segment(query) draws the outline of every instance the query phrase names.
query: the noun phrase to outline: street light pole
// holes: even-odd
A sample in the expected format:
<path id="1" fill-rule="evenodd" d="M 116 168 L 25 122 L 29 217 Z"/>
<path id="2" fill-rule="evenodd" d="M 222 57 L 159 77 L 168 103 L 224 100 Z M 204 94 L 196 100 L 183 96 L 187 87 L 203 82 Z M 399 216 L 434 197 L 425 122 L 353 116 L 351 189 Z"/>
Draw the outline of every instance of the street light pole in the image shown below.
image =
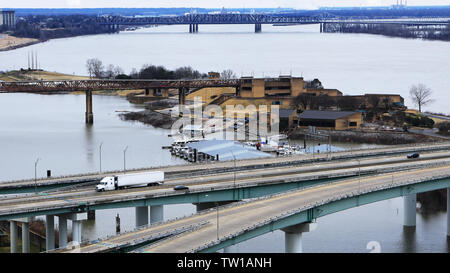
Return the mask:
<path id="1" fill-rule="evenodd" d="M 100 173 L 102 173 L 102 148 L 103 142 L 102 142 L 99 147 L 99 159 L 100 169 Z"/>
<path id="2" fill-rule="evenodd" d="M 126 171 L 126 152 L 128 148 L 128 147 L 127 145 L 123 152 L 124 154 L 124 174 Z"/>
<path id="3" fill-rule="evenodd" d="M 236 185 L 236 159 L 233 152 L 231 151 L 234 161 L 234 182 L 233 184 L 235 189 Z"/>
<path id="4" fill-rule="evenodd" d="M 358 186 L 358 194 L 360 194 L 360 186 L 361 180 L 360 171 L 361 173 L 360 165 L 360 161 L 358 158 L 358 165 L 359 169 L 358 174 L 359 179 Z"/>
<path id="5" fill-rule="evenodd" d="M 37 194 L 37 165 L 40 159 L 41 158 L 37 158 L 35 162 L 35 194 Z"/>
<path id="6" fill-rule="evenodd" d="M 217 214 L 217 240 L 219 240 L 219 209 L 218 202 L 215 202 L 216 206 Z"/>

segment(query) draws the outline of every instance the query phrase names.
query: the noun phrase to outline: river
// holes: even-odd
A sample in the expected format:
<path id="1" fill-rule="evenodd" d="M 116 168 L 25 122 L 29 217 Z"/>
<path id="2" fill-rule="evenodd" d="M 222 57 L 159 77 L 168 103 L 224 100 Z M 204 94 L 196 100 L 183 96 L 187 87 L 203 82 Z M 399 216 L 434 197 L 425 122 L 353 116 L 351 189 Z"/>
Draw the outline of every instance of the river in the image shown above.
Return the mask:
<path id="1" fill-rule="evenodd" d="M 450 57 L 450 43 L 434 41 L 408 40 L 361 34 L 319 34 L 317 26 L 293 26 L 285 27 L 263 26 L 263 33 L 255 34 L 251 25 L 207 26 L 200 25 L 199 34 L 188 34 L 186 26 L 166 26 L 110 35 L 97 35 L 53 40 L 28 47 L 0 53 L 0 70 L 9 70 L 27 66 L 27 51 L 37 51 L 41 68 L 51 71 L 79 74 L 86 74 L 85 63 L 88 58 L 97 57 L 105 63 L 119 65 L 127 72 L 148 63 L 173 68 L 188 65 L 203 72 L 233 69 L 238 75 L 275 76 L 282 74 L 302 75 L 307 79 L 319 78 L 326 88 L 338 88 L 346 94 L 371 93 L 401 93 L 409 104 L 408 90 L 411 84 L 421 82 L 433 89 L 436 100 L 428 109 L 434 112 L 448 112 Z M 102 142 L 102 170 L 123 169 L 123 150 L 128 146 L 126 154 L 126 169 L 133 168 L 186 163 L 160 148 L 171 143 L 167 130 L 158 129 L 137 123 L 121 121 L 117 114 L 121 111 L 137 110 L 141 107 L 131 104 L 123 98 L 111 96 L 94 96 L 94 125 L 88 126 L 84 123 L 85 99 L 83 95 L 0 94 L 0 181 L 34 177 L 34 163 L 38 157 L 38 176 L 42 177 L 49 168 L 54 176 L 99 171 L 99 147 Z M 382 252 L 448 252 L 449 248 L 445 239 L 445 213 L 438 211 L 426 214 L 418 213 L 416 232 L 411 234 L 402 229 L 402 199 L 397 198 L 337 213 L 318 219 L 318 230 L 304 234 L 304 252 L 368 252 L 366 245 L 371 241 L 380 242 Z M 83 222 L 83 239 L 93 239 L 115 234 L 115 214 L 121 216 L 122 232 L 134 228 L 134 209 L 122 209 L 97 211 L 96 220 Z M 239 252 L 284 252 L 283 232 L 277 231 L 242 243 L 236 247 Z M 196 210 L 192 204 L 164 206 L 165 219 L 192 213 Z"/>

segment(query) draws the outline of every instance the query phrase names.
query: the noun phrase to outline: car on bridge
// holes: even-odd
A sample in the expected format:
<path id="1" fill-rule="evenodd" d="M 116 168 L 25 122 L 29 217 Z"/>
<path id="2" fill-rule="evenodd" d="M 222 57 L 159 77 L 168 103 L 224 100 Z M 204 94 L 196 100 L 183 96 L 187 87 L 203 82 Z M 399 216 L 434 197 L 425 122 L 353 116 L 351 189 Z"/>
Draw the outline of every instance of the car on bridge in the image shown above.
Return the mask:
<path id="1" fill-rule="evenodd" d="M 409 159 L 415 158 L 419 158 L 420 154 L 416 152 L 414 153 L 408 154 L 407 157 Z"/>
<path id="2" fill-rule="evenodd" d="M 182 185 L 178 185 L 173 188 L 173 189 L 177 191 L 178 190 L 189 190 L 189 187 Z"/>

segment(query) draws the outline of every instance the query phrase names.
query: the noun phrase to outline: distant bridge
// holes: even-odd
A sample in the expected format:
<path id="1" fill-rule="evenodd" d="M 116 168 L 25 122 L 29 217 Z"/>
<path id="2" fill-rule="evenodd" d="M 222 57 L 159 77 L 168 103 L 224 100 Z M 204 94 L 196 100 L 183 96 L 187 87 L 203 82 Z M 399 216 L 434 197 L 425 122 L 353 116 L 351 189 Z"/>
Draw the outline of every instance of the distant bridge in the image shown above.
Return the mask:
<path id="1" fill-rule="evenodd" d="M 194 33 L 198 32 L 198 24 L 255 24 L 255 32 L 262 32 L 261 24 L 280 24 L 284 25 L 297 24 L 320 24 L 322 31 L 325 24 L 330 23 L 381 24 L 399 24 L 411 26 L 424 25 L 445 25 L 450 23 L 448 19 L 433 18 L 429 19 L 417 18 L 388 19 L 369 19 L 338 17 L 328 13 L 311 16 L 293 15 L 278 15 L 256 14 L 189 14 L 182 16 L 163 16 L 141 17 L 106 16 L 98 17 L 97 21 L 101 24 L 109 26 L 113 30 L 117 30 L 119 25 L 189 25 L 189 32 Z"/>

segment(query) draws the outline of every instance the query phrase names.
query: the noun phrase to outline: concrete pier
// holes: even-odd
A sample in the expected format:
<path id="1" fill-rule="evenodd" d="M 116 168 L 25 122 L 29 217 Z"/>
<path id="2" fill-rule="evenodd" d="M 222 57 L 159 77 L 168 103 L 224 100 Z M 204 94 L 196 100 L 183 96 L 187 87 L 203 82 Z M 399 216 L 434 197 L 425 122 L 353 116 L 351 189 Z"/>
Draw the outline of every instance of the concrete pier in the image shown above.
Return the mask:
<path id="1" fill-rule="evenodd" d="M 82 241 L 82 224 L 81 220 L 73 220 L 72 223 L 72 241 L 74 242 L 81 243 Z"/>
<path id="2" fill-rule="evenodd" d="M 60 216 L 58 217 L 59 225 L 58 223 L 59 235 L 59 247 L 62 248 L 66 247 L 67 245 L 68 238 L 67 235 L 67 219 L 64 217 Z"/>
<path id="3" fill-rule="evenodd" d="M 152 224 L 165 221 L 164 220 L 164 214 L 163 205 L 158 205 L 154 206 L 151 206 L 150 209 L 150 223 Z"/>
<path id="4" fill-rule="evenodd" d="M 30 253 L 30 240 L 29 223 L 27 222 L 22 222 L 22 253 Z"/>
<path id="5" fill-rule="evenodd" d="M 260 24 L 255 24 L 255 33 L 260 33 L 262 30 L 262 25 Z"/>
<path id="6" fill-rule="evenodd" d="M 141 226 L 148 225 L 149 223 L 149 215 L 148 206 L 144 206 L 140 207 L 135 207 L 135 218 L 136 228 L 140 227 Z"/>
<path id="7" fill-rule="evenodd" d="M 86 124 L 93 124 L 93 113 L 92 96 L 92 90 L 87 90 L 86 93 L 86 114 L 85 112 L 86 118 Z"/>
<path id="8" fill-rule="evenodd" d="M 55 247 L 55 241 L 54 222 L 54 216 L 52 215 L 46 215 L 46 225 L 45 223 L 46 231 L 46 251 L 53 250 Z"/>
<path id="9" fill-rule="evenodd" d="M 302 240 L 302 235 L 304 232 L 308 232 L 313 231 L 317 228 L 317 224 L 315 223 L 303 223 L 299 224 L 282 229 L 285 233 L 285 252 L 288 253 L 302 253 L 303 251 Z"/>
<path id="10" fill-rule="evenodd" d="M 17 253 L 18 251 L 18 235 L 17 222 L 15 221 L 10 221 L 10 252 L 13 253 Z"/>
<path id="11" fill-rule="evenodd" d="M 416 194 L 410 194 L 412 195 L 407 195 L 403 197 L 404 211 L 404 219 L 403 223 L 404 227 L 415 227 L 416 225 L 416 205 L 417 199 Z"/>

